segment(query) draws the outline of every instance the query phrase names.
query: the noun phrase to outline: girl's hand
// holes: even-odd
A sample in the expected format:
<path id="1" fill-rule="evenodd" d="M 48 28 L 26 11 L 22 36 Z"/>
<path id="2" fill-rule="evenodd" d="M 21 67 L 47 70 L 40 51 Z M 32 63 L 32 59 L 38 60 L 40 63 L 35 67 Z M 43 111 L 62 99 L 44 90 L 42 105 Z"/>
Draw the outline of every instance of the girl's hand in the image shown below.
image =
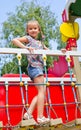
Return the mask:
<path id="1" fill-rule="evenodd" d="M 62 53 L 66 53 L 67 50 L 64 48 L 61 49 Z"/>
<path id="2" fill-rule="evenodd" d="M 30 47 L 26 48 L 28 49 L 30 53 L 34 53 L 34 48 Z"/>

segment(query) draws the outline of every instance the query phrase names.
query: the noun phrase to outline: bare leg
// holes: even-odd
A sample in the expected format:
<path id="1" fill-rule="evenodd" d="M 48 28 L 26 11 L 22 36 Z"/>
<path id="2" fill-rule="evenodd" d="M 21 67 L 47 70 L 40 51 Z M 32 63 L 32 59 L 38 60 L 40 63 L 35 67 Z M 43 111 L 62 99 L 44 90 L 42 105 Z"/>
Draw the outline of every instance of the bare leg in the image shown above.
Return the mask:
<path id="1" fill-rule="evenodd" d="M 43 85 L 44 81 L 44 77 L 45 76 L 41 75 L 35 78 L 34 79 L 34 83 L 37 83 L 38 85 L 36 87 L 38 91 L 38 95 L 34 97 L 32 101 L 28 110 L 28 114 L 27 113 L 25 114 L 24 119 L 28 119 L 29 117 L 29 119 L 31 118 L 27 115 L 29 114 L 32 115 L 32 113 L 37 105 L 37 121 L 39 124 L 44 123 L 50 122 L 50 119 L 49 118 L 45 118 L 43 115 L 44 109 L 44 101 L 46 89 L 46 86 Z"/>
<path id="2" fill-rule="evenodd" d="M 44 104 L 44 100 L 46 88 L 43 84 L 44 82 L 44 77 L 41 75 L 39 76 L 34 79 L 34 83 L 42 84 L 37 86 L 36 87 L 38 91 L 38 95 L 34 97 L 30 105 L 30 107 L 29 107 L 27 112 L 28 112 L 31 116 L 33 112 L 36 106 L 37 106 L 37 110 L 38 114 L 37 112 L 37 117 L 41 118 L 43 116 Z"/>
<path id="3" fill-rule="evenodd" d="M 32 101 L 30 105 L 30 107 L 29 107 L 27 112 L 28 112 L 31 116 L 37 104 L 37 96 L 35 96 Z"/>
<path id="4" fill-rule="evenodd" d="M 37 117 L 39 118 L 43 117 L 44 107 L 44 102 L 45 92 L 45 88 L 47 88 L 43 85 L 42 85 L 44 82 L 44 78 L 41 74 L 41 76 L 39 76 L 34 79 L 34 83 L 37 83 L 41 85 L 36 86 L 38 91 L 37 105 L 37 111 L 38 109 Z"/>

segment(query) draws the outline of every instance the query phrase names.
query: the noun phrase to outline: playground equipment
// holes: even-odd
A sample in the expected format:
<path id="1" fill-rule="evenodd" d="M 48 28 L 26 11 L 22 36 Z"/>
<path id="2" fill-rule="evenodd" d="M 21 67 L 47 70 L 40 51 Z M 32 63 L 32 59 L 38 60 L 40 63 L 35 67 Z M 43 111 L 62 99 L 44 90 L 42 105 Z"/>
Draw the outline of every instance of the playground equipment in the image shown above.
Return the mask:
<path id="1" fill-rule="evenodd" d="M 39 51 L 35 51 L 34 54 L 41 54 L 43 55 L 45 74 L 45 81 L 44 85 L 45 85 L 47 89 L 45 101 L 45 109 L 44 114 L 50 118 L 50 123 L 49 125 L 41 126 L 37 125 L 35 120 L 29 120 L 31 121 L 23 120 L 23 115 L 29 106 L 32 98 L 37 92 L 34 86 L 37 84 L 33 84 L 28 76 L 24 74 L 22 74 L 21 66 L 22 54 L 29 54 L 28 50 L 22 49 L 17 49 L 7 48 L 9 49 L 4 48 L 0 48 L 0 54 L 16 54 L 18 62 L 19 70 L 19 74 L 6 74 L 1 77 L 0 78 L 0 129 L 11 129 L 18 130 L 25 129 L 23 130 L 35 129 L 40 130 L 44 129 L 49 130 L 57 129 L 58 130 L 60 129 L 65 130 L 66 128 L 69 130 L 80 130 L 81 128 L 81 113 L 80 108 L 81 100 L 81 94 L 80 90 L 81 82 L 80 76 L 81 78 L 81 70 L 78 59 L 77 57 L 81 57 L 81 52 L 77 51 L 77 46 L 76 41 L 79 37 L 79 28 L 78 24 L 74 22 L 75 18 L 77 18 L 77 16 L 72 12 L 72 10 L 76 12 L 74 7 L 81 5 L 81 1 L 79 0 L 71 0 L 67 1 L 65 9 L 64 9 L 62 17 L 63 17 L 63 23 L 60 28 L 60 30 L 62 34 L 62 40 L 67 43 L 66 44 L 67 53 L 63 53 L 60 51 L 45 50 Z M 54 56 L 65 56 L 65 57 L 67 64 L 67 68 L 69 73 L 66 73 L 62 76 L 57 77 L 55 74 L 55 76 L 51 74 L 47 74 L 46 65 L 46 57 L 47 55 Z M 73 69 L 70 63 L 71 61 L 71 56 L 74 63 Z M 64 30 L 66 26 L 67 30 L 69 29 L 70 34 Z M 36 119 L 36 110 L 33 114 L 35 119 Z M 78 16 L 80 18 L 81 14 L 79 13 Z M 81 7 L 78 7 L 79 11 L 78 12 L 80 12 L 80 8 Z"/>
<path id="2" fill-rule="evenodd" d="M 62 41 L 66 42 L 66 49 L 69 50 L 77 50 L 77 41 L 79 37 L 80 33 L 79 35 L 79 26 L 77 22 L 74 21 L 78 18 L 81 18 L 81 7 L 80 9 L 81 5 L 81 0 L 68 0 L 64 10 L 62 14 L 63 22 L 64 23 L 60 26 L 60 30 L 62 35 Z M 81 70 L 79 62 L 79 59 L 77 57 L 73 57 L 74 66 L 73 70 L 74 68 L 74 72 L 76 75 L 77 83 L 81 83 Z M 79 85 L 77 91 L 78 96 L 78 100 L 81 101 L 81 88 Z"/>
<path id="3" fill-rule="evenodd" d="M 26 111 L 29 106 L 31 100 L 33 96 L 37 93 L 34 86 L 36 85 L 34 84 L 33 84 L 28 76 L 24 74 L 22 74 L 21 66 L 21 62 L 22 58 L 21 59 L 21 54 L 27 54 L 28 52 L 27 50 L 19 49 L 15 49 L 9 48 L 5 51 L 6 47 L 2 49 L 4 50 L 0 49 L 0 53 L 3 54 L 3 53 L 8 54 L 6 53 L 14 54 L 19 53 L 17 54 L 19 69 L 19 74 L 7 74 L 3 75 L 0 79 L 0 115 L 1 125 L 0 127 L 4 129 L 40 129 L 50 129 L 54 128 L 59 129 L 59 128 L 64 129 L 67 127 L 72 127 L 73 129 L 77 127 L 81 123 L 80 116 L 80 112 L 78 108 L 78 104 L 81 103 L 77 101 L 76 93 L 77 87 L 80 84 L 77 84 L 75 76 L 71 71 L 70 65 L 69 67 L 69 71 L 70 73 L 62 77 L 55 77 L 52 75 L 47 75 L 46 69 L 46 58 L 42 58 L 45 60 L 44 62 L 45 66 L 45 84 L 43 84 L 47 86 L 47 94 L 45 104 L 45 110 L 44 112 L 46 116 L 50 117 L 51 121 L 49 126 L 41 126 L 43 127 L 38 126 L 34 120 L 26 121 L 27 120 L 24 121 L 22 120 L 24 112 L 25 111 Z M 67 62 L 69 66 L 70 58 L 68 55 L 75 56 L 81 56 L 81 53 L 74 51 L 67 51 L 66 54 L 64 54 L 60 51 L 56 51 L 55 53 L 52 51 L 44 51 L 40 52 L 39 50 L 39 53 L 35 51 L 35 54 L 45 54 L 42 56 L 51 55 L 62 55 L 66 56 Z M 36 110 L 34 113 L 34 117 L 36 120 Z M 68 124 L 71 120 L 72 122 L 72 124 Z M 30 92 L 34 91 L 33 92 L 33 93 Z M 69 91 L 69 95 L 68 93 Z"/>

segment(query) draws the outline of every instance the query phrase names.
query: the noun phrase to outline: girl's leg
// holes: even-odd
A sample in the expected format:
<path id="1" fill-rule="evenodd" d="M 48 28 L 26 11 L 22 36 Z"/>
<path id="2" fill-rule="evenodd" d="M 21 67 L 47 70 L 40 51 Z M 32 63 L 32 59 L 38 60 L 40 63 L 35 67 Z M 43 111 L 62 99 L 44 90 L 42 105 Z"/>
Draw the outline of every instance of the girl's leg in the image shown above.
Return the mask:
<path id="1" fill-rule="evenodd" d="M 40 76 L 39 76 L 34 79 L 34 83 L 36 83 L 41 84 L 37 86 L 38 92 L 37 105 L 37 111 L 38 109 L 37 118 L 37 122 L 40 124 L 44 124 L 50 122 L 50 119 L 48 118 L 46 118 L 43 116 L 44 112 L 43 114 L 44 110 L 44 101 L 46 89 L 47 88 L 43 85 L 44 81 L 44 76 L 42 75 Z"/>
<path id="2" fill-rule="evenodd" d="M 37 83 L 38 85 L 36 87 L 38 91 L 38 95 L 34 97 L 30 105 L 30 107 L 29 107 L 27 112 L 29 115 L 32 115 L 33 112 L 36 106 L 37 106 L 37 118 L 41 118 L 40 119 L 43 117 L 44 107 L 44 99 L 46 90 L 46 86 L 43 85 L 44 81 L 44 77 L 45 76 L 41 75 L 35 78 L 34 79 L 34 83 Z M 44 122 L 49 120 L 43 118 Z M 26 115 L 27 118 L 27 113 Z M 39 84 L 40 84 L 40 85 L 39 86 Z M 26 119 L 26 118 L 25 117 L 25 119 Z"/>
<path id="3" fill-rule="evenodd" d="M 38 111 L 37 116 L 38 118 L 42 118 L 43 117 L 44 107 L 44 102 L 45 92 L 45 88 L 47 88 L 43 85 L 44 81 L 44 77 L 45 76 L 41 75 L 39 76 L 34 79 L 34 83 L 36 83 L 41 84 L 36 86 L 38 91 L 37 104 L 37 109 Z"/>
<path id="4" fill-rule="evenodd" d="M 27 112 L 28 112 L 31 116 L 34 110 L 37 105 L 37 98 L 39 97 L 35 96 L 31 102 L 30 106 L 29 107 Z"/>
<path id="5" fill-rule="evenodd" d="M 24 114 L 23 119 L 26 119 L 24 120 L 29 119 L 33 118 L 32 114 L 37 104 L 37 98 L 39 97 L 35 96 L 32 101 L 26 113 Z"/>
<path id="6" fill-rule="evenodd" d="M 33 100 L 32 100 L 27 112 L 28 112 L 31 116 L 36 106 L 38 107 L 38 113 L 42 113 L 42 115 L 41 114 L 37 114 L 42 116 L 43 114 L 44 104 L 45 87 L 46 86 L 40 85 L 36 86 L 36 87 L 38 91 L 38 95 L 33 98 Z M 34 83 L 43 84 L 44 82 L 44 77 L 43 76 L 39 76 L 34 79 Z M 40 103 L 40 101 L 41 101 L 41 102 Z"/>

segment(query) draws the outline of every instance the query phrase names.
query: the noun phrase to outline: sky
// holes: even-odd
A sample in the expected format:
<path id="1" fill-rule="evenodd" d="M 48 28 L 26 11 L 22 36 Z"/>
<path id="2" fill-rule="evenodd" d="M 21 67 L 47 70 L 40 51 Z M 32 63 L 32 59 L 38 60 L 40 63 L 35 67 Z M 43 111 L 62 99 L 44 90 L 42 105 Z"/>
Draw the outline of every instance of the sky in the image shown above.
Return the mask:
<path id="1" fill-rule="evenodd" d="M 12 12 L 14 12 L 17 6 L 19 6 L 21 3 L 21 1 L 25 1 L 29 2 L 32 0 L 5 0 L 7 1 L 3 0 L 0 0 L 0 32 L 1 34 L 2 23 L 7 20 L 8 16 L 7 13 Z M 39 4 L 44 5 L 46 5 L 44 6 L 49 5 L 51 10 L 54 12 L 57 17 L 58 23 L 62 23 L 62 13 L 66 4 L 66 1 L 68 0 L 58 0 L 58 3 L 57 0 L 34 0 Z M 81 51 L 81 36 L 77 42 L 78 46 L 78 51 L 80 49 Z M 81 18 L 79 21 L 77 18 L 77 20 L 79 24 L 80 26 L 81 24 Z M 56 49 L 57 46 L 55 42 L 54 48 Z M 81 26 L 80 28 L 80 35 L 81 33 Z"/>

